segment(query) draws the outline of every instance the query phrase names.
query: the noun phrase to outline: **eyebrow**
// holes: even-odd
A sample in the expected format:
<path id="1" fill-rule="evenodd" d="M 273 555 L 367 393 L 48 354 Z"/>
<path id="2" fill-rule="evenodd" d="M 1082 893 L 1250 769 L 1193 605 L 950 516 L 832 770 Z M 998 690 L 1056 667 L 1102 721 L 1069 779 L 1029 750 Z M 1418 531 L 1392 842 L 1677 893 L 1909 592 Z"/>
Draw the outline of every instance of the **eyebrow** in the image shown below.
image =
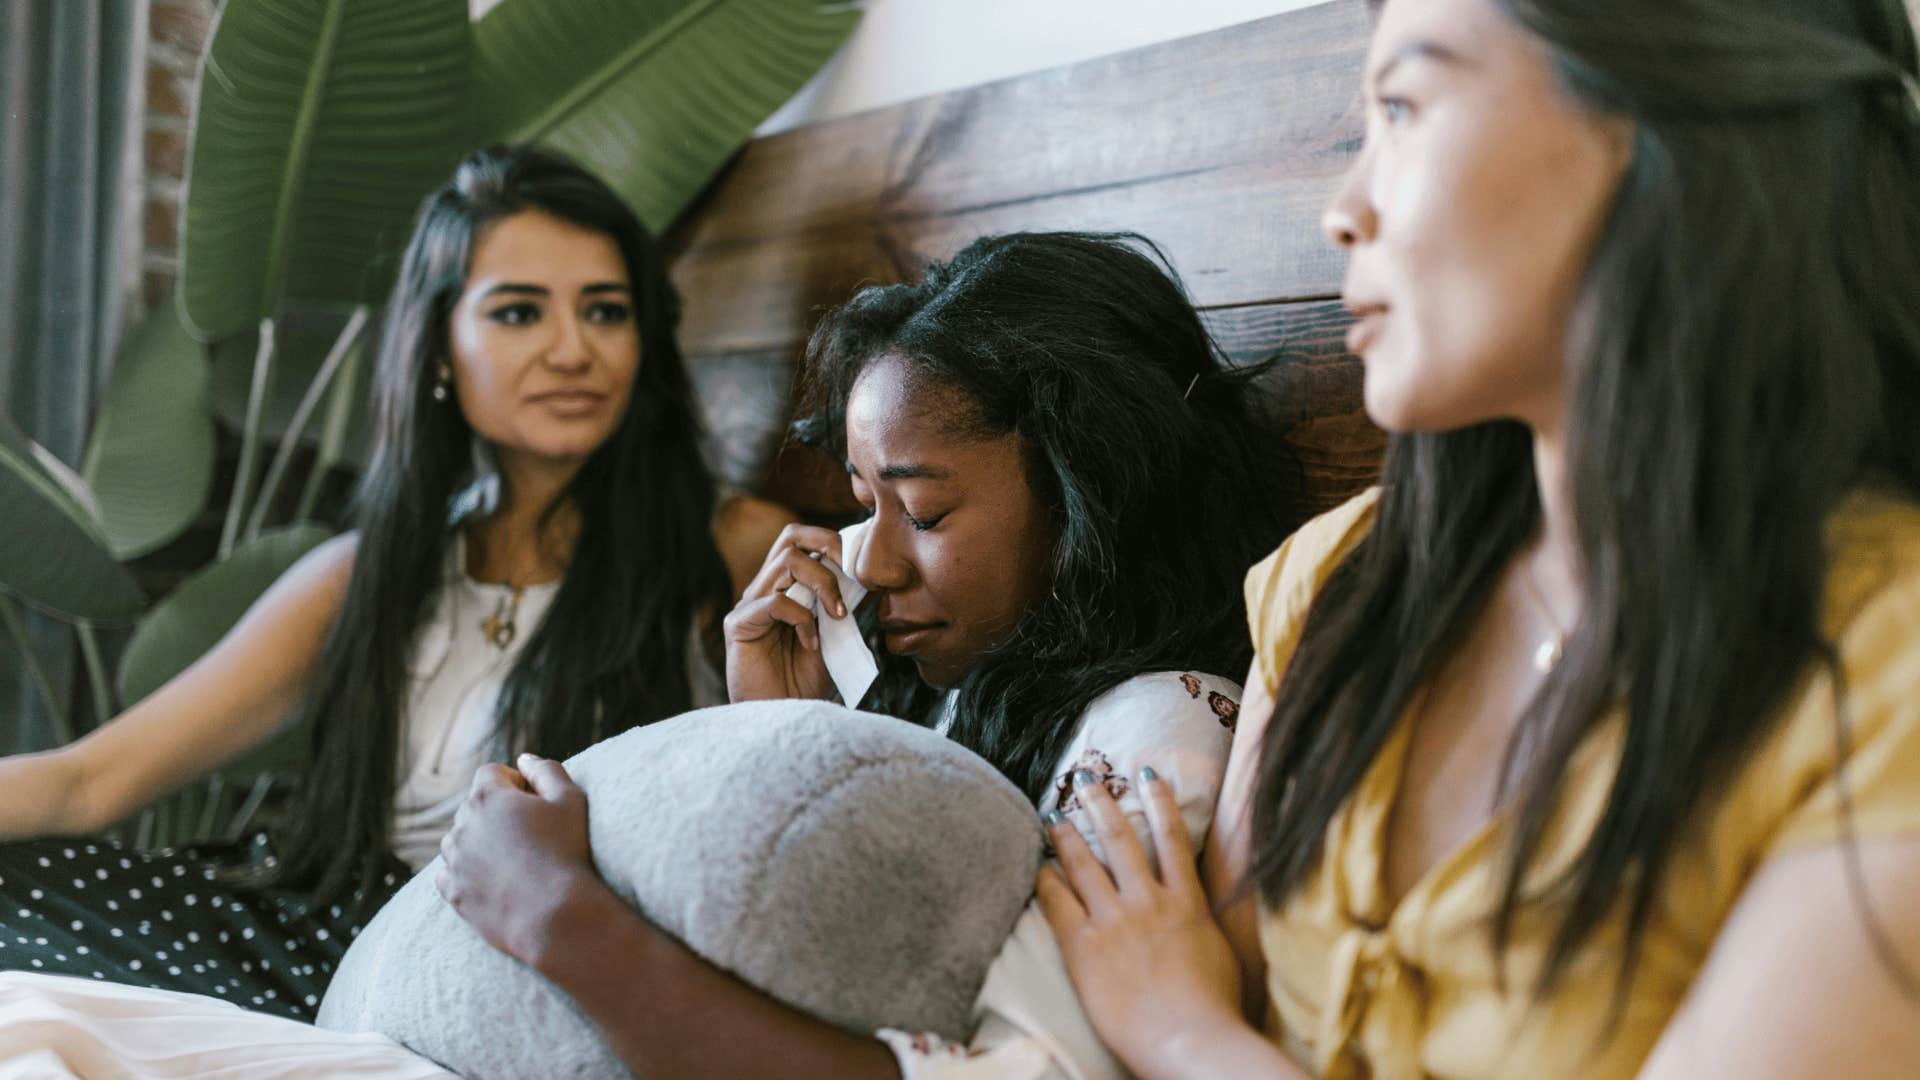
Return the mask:
<path id="1" fill-rule="evenodd" d="M 929 465 L 917 464 L 898 464 L 885 466 L 878 472 L 878 479 L 883 480 L 922 479 L 950 479 L 951 473 L 946 470 Z M 859 471 L 849 462 L 845 462 L 845 468 L 850 475 L 859 476 Z"/>
<path id="2" fill-rule="evenodd" d="M 1460 53 L 1431 39 L 1419 39 L 1407 43 L 1394 50 L 1373 73 L 1369 81 L 1370 85 L 1377 87 L 1395 67 L 1404 62 L 1416 59 L 1424 59 L 1457 66 L 1471 66 L 1471 61 Z"/>
<path id="3" fill-rule="evenodd" d="M 525 283 L 503 282 L 489 287 L 482 293 L 481 299 L 487 299 L 499 294 L 506 294 L 545 297 L 551 295 L 550 290 L 543 286 Z M 581 288 L 582 295 L 597 295 L 613 293 L 627 294 L 631 291 L 628 286 L 617 282 L 597 282 Z"/>

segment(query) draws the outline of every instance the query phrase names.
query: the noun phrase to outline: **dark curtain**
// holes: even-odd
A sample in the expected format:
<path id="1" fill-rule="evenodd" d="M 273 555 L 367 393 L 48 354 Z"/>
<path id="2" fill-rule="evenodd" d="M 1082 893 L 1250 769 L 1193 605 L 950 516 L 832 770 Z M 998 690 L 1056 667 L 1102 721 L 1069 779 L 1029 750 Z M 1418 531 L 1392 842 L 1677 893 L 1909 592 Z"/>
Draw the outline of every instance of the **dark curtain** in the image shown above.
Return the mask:
<path id="1" fill-rule="evenodd" d="M 95 404 L 103 391 L 136 282 L 143 175 L 140 159 L 148 0 L 0 0 L 0 406 L 25 433 L 77 469 Z M 53 742 L 55 728 L 13 639 L 0 634 L 0 754 L 43 747 Z M 77 658 L 71 629 L 29 612 L 31 628 L 57 689 L 67 701 L 73 700 Z"/>

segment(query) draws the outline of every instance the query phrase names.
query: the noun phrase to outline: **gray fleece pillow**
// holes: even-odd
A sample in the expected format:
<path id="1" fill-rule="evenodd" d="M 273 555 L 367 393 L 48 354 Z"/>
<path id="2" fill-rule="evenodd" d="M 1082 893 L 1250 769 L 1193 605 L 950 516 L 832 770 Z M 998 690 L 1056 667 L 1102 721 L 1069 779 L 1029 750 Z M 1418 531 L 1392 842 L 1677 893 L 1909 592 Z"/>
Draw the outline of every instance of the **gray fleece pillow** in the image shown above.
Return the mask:
<path id="1" fill-rule="evenodd" d="M 597 869 L 614 890 L 701 955 L 788 1004 L 857 1033 L 885 1026 L 962 1038 L 969 1032 L 971 1002 L 1029 896 L 1043 845 L 1033 805 L 986 762 L 925 728 L 823 702 L 779 701 L 732 705 L 693 712 L 617 736 L 565 763 L 588 796 L 591 844 Z M 493 950 L 442 901 L 434 886 L 436 860 L 381 910 L 348 950 L 319 1009 L 318 1025 L 338 1031 L 378 1031 L 464 1075 L 494 1079 L 622 1076 L 625 1072 L 568 1000 L 535 972 Z"/>

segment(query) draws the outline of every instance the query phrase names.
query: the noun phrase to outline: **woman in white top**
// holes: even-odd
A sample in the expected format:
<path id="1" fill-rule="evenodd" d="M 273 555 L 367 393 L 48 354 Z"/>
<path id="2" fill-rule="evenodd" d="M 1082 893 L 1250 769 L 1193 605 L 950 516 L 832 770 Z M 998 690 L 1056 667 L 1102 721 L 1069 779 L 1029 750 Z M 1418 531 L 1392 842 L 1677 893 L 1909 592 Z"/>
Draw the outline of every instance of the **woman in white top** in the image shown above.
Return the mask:
<path id="1" fill-rule="evenodd" d="M 785 593 L 795 582 L 810 586 L 830 613 L 845 614 L 836 576 L 814 558 L 833 559 L 871 594 L 862 615 L 886 652 L 881 677 L 858 705 L 936 724 L 1025 789 L 1039 811 L 1084 819 L 1076 783 L 1099 783 L 1136 811 L 1137 766 L 1150 759 L 1197 827 L 1209 817 L 1237 713 L 1238 687 L 1213 673 L 1234 671 L 1249 658 L 1239 583 L 1243 567 L 1289 531 L 1292 507 L 1273 464 L 1283 445 L 1241 372 L 1228 370 L 1176 281 L 1138 237 L 1023 233 L 980 240 L 912 285 L 867 289 L 821 324 L 810 345 L 811 416 L 797 432 L 844 460 L 871 522 L 850 562 L 835 531 L 790 525 L 726 623 L 728 687 L 733 699 L 831 696 L 814 616 Z M 1043 921 L 1029 910 L 982 987 L 974 1045 L 952 1049 L 917 1033 L 853 1035 L 790 1009 L 730 978 L 662 934 L 603 887 L 587 859 L 585 805 L 558 764 L 529 756 L 519 771 L 484 767 L 447 843 L 442 891 L 488 941 L 534 966 L 573 998 L 638 1076 L 935 1076 L 979 1052 L 995 1074 L 1114 1075 L 1114 1065 L 1081 1018 Z"/>
<path id="2" fill-rule="evenodd" d="M 304 717 L 312 728 L 310 759 L 285 828 L 250 851 L 139 854 L 99 842 L 45 840 L 0 846 L 0 965 L 208 993 L 305 1019 L 362 919 L 433 854 L 479 765 L 524 749 L 565 756 L 608 734 L 603 717 L 634 725 L 718 701 L 719 620 L 786 518 L 769 505 L 737 502 L 717 514 L 695 398 L 673 336 L 679 307 L 654 242 L 616 195 L 575 164 L 535 150 L 492 148 L 474 152 L 424 204 L 386 312 L 376 387 L 378 445 L 359 500 L 357 528 L 306 556 L 196 665 L 112 722 L 67 748 L 0 760 L 0 838 L 89 835 L 214 769 Z"/>

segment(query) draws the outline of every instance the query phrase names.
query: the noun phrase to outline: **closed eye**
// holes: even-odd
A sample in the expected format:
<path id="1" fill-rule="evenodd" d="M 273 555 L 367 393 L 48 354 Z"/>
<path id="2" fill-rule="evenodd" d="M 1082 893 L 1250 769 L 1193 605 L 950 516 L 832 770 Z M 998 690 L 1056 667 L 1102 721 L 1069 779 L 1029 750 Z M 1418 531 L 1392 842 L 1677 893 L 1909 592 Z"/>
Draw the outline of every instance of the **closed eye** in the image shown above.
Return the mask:
<path id="1" fill-rule="evenodd" d="M 903 510 L 903 515 L 910 525 L 917 531 L 927 531 L 932 529 L 948 516 L 944 513 L 925 519 L 917 518 Z"/>

